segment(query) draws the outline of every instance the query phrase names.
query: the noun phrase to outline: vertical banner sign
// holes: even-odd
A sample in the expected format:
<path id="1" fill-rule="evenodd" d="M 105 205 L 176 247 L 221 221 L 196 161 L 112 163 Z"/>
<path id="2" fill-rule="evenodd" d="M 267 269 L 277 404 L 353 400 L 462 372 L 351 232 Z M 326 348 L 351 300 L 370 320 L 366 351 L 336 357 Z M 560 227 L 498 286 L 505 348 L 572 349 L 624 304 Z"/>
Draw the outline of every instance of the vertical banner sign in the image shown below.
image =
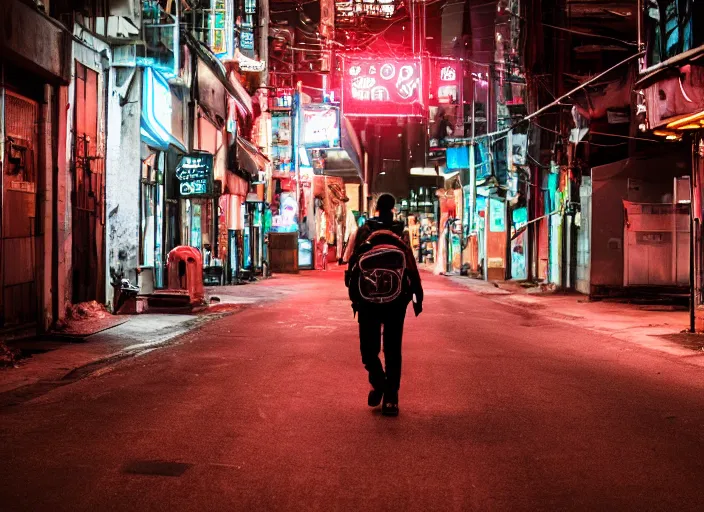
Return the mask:
<path id="1" fill-rule="evenodd" d="M 433 84 L 432 95 L 438 104 L 453 104 L 457 102 L 459 94 L 459 88 L 460 70 L 457 61 L 438 60 L 434 60 L 434 72 L 431 79 Z"/>
<path id="2" fill-rule="evenodd" d="M 423 115 L 423 87 L 421 81 L 421 66 L 419 60 L 411 59 L 400 60 L 390 59 L 346 59 L 344 69 L 342 108 L 346 116 L 364 116 L 368 117 L 387 116 L 399 117 Z"/>
<path id="3" fill-rule="evenodd" d="M 184 155 L 176 168 L 176 176 L 179 182 L 179 193 L 181 197 L 204 196 L 210 196 L 213 192 L 213 155 L 206 153 L 198 153 L 194 154 Z"/>

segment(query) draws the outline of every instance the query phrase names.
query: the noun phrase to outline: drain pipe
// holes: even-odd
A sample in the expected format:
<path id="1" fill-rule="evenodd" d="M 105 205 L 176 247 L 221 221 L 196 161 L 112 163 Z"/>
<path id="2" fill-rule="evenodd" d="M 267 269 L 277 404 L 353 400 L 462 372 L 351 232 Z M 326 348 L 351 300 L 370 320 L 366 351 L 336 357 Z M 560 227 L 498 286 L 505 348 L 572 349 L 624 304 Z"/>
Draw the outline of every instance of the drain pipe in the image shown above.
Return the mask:
<path id="1" fill-rule="evenodd" d="M 695 192 L 698 188 L 698 183 L 694 183 L 697 178 L 697 144 L 694 140 L 692 150 L 692 168 L 690 182 L 690 247 L 689 255 L 690 259 L 689 270 L 689 318 L 690 324 L 689 329 L 691 333 L 696 333 L 696 316 L 695 312 L 696 306 L 695 299 L 696 301 L 695 270 L 696 265 L 695 258 L 695 246 L 698 233 L 699 219 L 695 218 L 694 205 L 695 207 Z"/>

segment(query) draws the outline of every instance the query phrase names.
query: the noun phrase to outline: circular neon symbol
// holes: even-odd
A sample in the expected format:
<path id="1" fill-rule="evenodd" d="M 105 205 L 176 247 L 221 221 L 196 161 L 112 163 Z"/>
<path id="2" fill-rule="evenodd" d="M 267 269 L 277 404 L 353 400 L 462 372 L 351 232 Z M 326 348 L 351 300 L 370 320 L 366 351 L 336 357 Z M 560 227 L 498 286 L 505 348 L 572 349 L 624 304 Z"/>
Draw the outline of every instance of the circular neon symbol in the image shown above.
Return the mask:
<path id="1" fill-rule="evenodd" d="M 385 80 L 389 80 L 393 78 L 395 74 L 395 68 L 392 64 L 388 63 L 387 63 L 382 66 L 380 70 L 380 74 L 381 78 Z"/>

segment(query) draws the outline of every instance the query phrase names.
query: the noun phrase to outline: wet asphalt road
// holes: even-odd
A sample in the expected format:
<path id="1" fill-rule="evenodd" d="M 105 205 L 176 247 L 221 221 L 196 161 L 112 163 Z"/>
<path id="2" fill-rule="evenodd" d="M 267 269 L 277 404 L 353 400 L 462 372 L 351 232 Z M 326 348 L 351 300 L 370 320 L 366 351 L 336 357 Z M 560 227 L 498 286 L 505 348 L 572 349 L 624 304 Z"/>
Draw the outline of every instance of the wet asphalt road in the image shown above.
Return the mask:
<path id="1" fill-rule="evenodd" d="M 679 358 L 599 335 L 493 302 L 437 277 L 424 276 L 427 298 L 423 315 L 407 319 L 399 418 L 387 418 L 366 406 L 367 381 L 359 356 L 356 327 L 338 271 L 268 280 L 256 287 L 285 285 L 293 293 L 207 324 L 170 346 L 103 369 L 81 381 L 55 389 L 31 401 L 0 410 L 0 510 L 14 510 L 524 510 L 704 510 L 704 370 Z"/>

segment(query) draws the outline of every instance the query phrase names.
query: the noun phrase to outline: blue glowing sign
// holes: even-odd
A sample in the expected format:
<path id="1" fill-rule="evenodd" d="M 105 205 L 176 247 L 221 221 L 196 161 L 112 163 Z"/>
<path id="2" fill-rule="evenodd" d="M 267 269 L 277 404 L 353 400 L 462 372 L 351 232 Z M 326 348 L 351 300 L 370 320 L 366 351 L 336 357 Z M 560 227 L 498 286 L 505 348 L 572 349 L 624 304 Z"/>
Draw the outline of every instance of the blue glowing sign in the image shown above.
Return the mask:
<path id="1" fill-rule="evenodd" d="M 172 98 L 168 82 L 160 73 L 150 68 L 144 68 L 143 107 L 141 129 L 143 136 L 159 147 L 167 147 L 172 139 L 171 131 L 172 115 Z"/>
<path id="2" fill-rule="evenodd" d="M 240 47 L 243 49 L 254 50 L 254 33 L 250 31 L 246 31 L 242 30 L 240 34 Z"/>

